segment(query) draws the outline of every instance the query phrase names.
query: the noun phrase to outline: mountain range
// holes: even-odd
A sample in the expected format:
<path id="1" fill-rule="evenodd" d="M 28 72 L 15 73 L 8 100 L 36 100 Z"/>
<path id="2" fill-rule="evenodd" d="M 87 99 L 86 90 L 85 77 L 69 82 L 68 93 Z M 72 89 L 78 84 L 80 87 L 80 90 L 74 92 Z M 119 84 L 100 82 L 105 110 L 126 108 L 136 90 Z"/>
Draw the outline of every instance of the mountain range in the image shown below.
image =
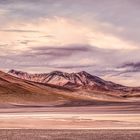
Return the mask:
<path id="1" fill-rule="evenodd" d="M 96 76 L 94 76 L 84 71 L 76 73 L 67 73 L 59 71 L 54 71 L 49 73 L 37 74 L 32 74 L 25 72 L 15 70 L 11 70 L 7 73 L 1 71 L 0 74 L 0 103 L 4 103 L 25 104 L 40 104 L 55 105 L 70 104 L 72 105 L 77 103 L 78 104 L 83 104 L 107 102 L 126 102 L 139 101 L 140 93 L 140 88 L 138 87 L 129 87 L 118 84 L 108 81 L 106 81 Z"/>
<path id="2" fill-rule="evenodd" d="M 40 83 L 45 83 L 55 85 L 72 89 L 83 89 L 94 90 L 109 91 L 113 91 L 129 92 L 140 91 L 140 88 L 129 87 L 114 83 L 110 81 L 106 81 L 96 76 L 94 76 L 84 71 L 83 71 L 76 73 L 69 73 L 58 71 L 54 71 L 49 73 L 35 74 L 28 74 L 30 73 L 14 70 L 13 69 L 8 72 L 8 74 L 9 74 L 16 77 L 26 80 L 35 82 Z"/>

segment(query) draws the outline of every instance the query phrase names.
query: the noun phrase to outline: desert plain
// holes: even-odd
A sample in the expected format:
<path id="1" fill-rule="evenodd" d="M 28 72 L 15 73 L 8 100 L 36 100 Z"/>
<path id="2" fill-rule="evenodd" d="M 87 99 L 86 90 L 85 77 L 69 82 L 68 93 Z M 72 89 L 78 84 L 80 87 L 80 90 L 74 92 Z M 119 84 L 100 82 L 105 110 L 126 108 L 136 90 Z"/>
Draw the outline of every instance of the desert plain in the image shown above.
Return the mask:
<path id="1" fill-rule="evenodd" d="M 139 102 L 132 103 L 126 104 L 128 103 L 118 105 L 114 103 L 113 105 L 106 104 L 102 105 L 97 105 L 65 107 L 64 106 L 58 107 L 50 107 L 43 105 L 29 106 L 16 104 L 8 104 L 10 105 L 1 104 L 0 113 L 0 139 L 5 140 L 26 140 L 30 139 L 37 140 L 83 140 L 87 139 L 90 140 L 119 140 L 117 139 L 126 140 L 139 140 L 140 136 L 140 115 Z"/>

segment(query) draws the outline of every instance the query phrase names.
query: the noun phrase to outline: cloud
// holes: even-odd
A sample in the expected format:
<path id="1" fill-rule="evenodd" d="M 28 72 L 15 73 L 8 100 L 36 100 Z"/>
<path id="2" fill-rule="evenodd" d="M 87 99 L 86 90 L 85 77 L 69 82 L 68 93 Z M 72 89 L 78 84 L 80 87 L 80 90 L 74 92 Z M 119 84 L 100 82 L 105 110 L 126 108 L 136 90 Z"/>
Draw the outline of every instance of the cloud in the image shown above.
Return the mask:
<path id="1" fill-rule="evenodd" d="M 140 66 L 140 62 L 128 62 L 130 63 L 126 63 L 121 66 L 122 68 L 127 67 L 139 68 Z"/>
<path id="2" fill-rule="evenodd" d="M 29 33 L 32 32 L 30 33 L 35 33 L 40 31 L 31 30 L 27 30 L 15 29 L 2 29 L 4 30 L 0 30 L 0 31 L 5 32 L 22 32 L 20 33 L 24 32 L 27 33 L 25 32 Z"/>
<path id="3" fill-rule="evenodd" d="M 128 62 L 120 66 L 120 68 L 124 68 L 125 69 L 124 73 L 133 72 L 140 72 L 140 62 Z"/>
<path id="4" fill-rule="evenodd" d="M 85 68 L 89 68 L 94 66 L 92 65 L 66 65 L 64 66 L 54 66 L 54 68 L 61 69 L 74 69 Z"/>
<path id="5" fill-rule="evenodd" d="M 87 46 L 69 45 L 67 46 L 59 46 L 61 47 L 57 46 L 58 47 L 54 46 L 50 46 L 38 47 L 34 47 L 29 50 L 24 52 L 23 54 L 25 54 L 25 56 L 30 56 L 28 57 L 37 56 L 45 56 L 52 57 L 49 59 L 59 59 L 59 57 L 68 57 L 72 55 L 74 55 L 80 53 L 84 53 L 89 52 L 91 51 L 91 47 Z"/>
<path id="6" fill-rule="evenodd" d="M 139 29 L 140 21 L 139 17 L 140 13 L 140 9 L 138 0 L 119 0 L 115 1 L 109 0 L 108 1 L 104 0 L 99 1 L 93 0 L 73 0 L 69 1 L 63 0 L 60 1 L 56 0 L 26 0 L 22 1 L 16 0 L 0 0 L 0 36 L 1 40 L 0 47 L 0 66 L 4 69 L 11 68 L 20 69 L 38 72 L 38 71 L 43 72 L 59 69 L 68 71 L 72 69 L 72 71 L 78 71 L 85 70 L 95 75 L 113 78 L 119 81 L 122 78 L 128 77 L 132 79 L 137 77 L 139 70 L 139 63 L 140 57 L 139 53 L 140 47 L 140 41 L 139 39 L 140 33 Z"/>
<path id="7" fill-rule="evenodd" d="M 5 9 L 0 9 L 0 16 L 4 16 L 9 13 L 9 11 Z"/>
<path id="8" fill-rule="evenodd" d="M 9 11 L 5 17 L 11 21 L 16 20 L 22 20 L 24 19 L 27 23 L 31 20 L 37 20 L 41 18 L 63 17 L 66 18 L 75 20 L 80 22 L 81 23 L 86 23 L 87 26 L 91 26 L 94 27 L 96 23 L 101 26 L 98 27 L 104 32 L 106 32 L 108 37 L 109 33 L 118 38 L 121 40 L 125 40 L 127 42 L 131 42 L 134 46 L 138 43 L 140 44 L 139 38 L 140 34 L 139 29 L 140 20 L 135 17 L 138 17 L 140 13 L 139 3 L 138 0 L 124 0 L 122 3 L 122 0 L 113 1 L 111 0 L 106 1 L 106 0 L 99 1 L 93 0 L 79 1 L 81 0 L 69 1 L 63 0 L 59 1 L 55 0 L 52 1 L 48 0 L 26 0 L 22 1 L 16 0 L 7 0 L 3 1 L 4 0 L 0 1 L 0 9 L 3 11 Z"/>
<path id="9" fill-rule="evenodd" d="M 26 21 L 19 20 L 9 22 L 9 21 L 5 24 L 1 25 L 0 35 L 1 39 L 1 42 L 8 44 L 9 48 L 18 51 L 16 52 L 21 51 L 27 50 L 33 47 L 42 46 L 57 46 L 61 48 L 61 46 L 67 46 L 73 44 L 77 44 L 83 46 L 87 45 L 94 48 L 95 45 L 98 48 L 104 49 L 109 50 L 107 49 L 114 50 L 125 50 L 129 51 L 138 49 L 138 45 L 133 45 L 127 41 L 121 39 L 114 35 L 102 32 L 99 28 L 98 22 L 94 24 L 94 27 L 90 26 L 87 26 L 86 24 L 78 22 L 78 21 L 62 17 L 54 17 L 52 18 L 42 18 L 28 22 Z M 28 39 L 28 44 L 27 42 Z"/>
<path id="10" fill-rule="evenodd" d="M 48 72 L 52 70 L 58 70 L 70 72 L 74 71 L 77 72 L 83 70 L 89 71 L 94 69 L 95 65 L 98 63 L 96 59 L 91 57 L 89 60 L 89 58 L 90 54 L 92 57 L 93 53 L 92 55 L 93 49 L 89 46 L 73 45 L 69 45 L 67 46 L 60 46 L 62 47 L 57 46 L 53 46 L 37 47 L 30 48 L 30 50 L 26 50 L 19 53 L 8 53 L 7 55 L 1 56 L 0 57 L 0 66 L 3 68 L 7 69 L 9 68 L 10 69 L 15 68 L 13 69 L 18 69 L 31 72 Z M 96 53 L 95 50 L 94 53 Z"/>

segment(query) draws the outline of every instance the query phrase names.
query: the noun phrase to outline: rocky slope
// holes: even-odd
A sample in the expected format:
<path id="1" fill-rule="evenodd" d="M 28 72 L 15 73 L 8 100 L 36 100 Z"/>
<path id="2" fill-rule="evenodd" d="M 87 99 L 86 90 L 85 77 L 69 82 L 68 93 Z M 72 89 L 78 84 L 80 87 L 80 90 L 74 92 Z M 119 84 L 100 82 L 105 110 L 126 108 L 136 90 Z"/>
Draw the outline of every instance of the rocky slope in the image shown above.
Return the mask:
<path id="1" fill-rule="evenodd" d="M 131 102 L 130 97 L 134 99 L 139 99 L 140 95 L 139 89 L 135 89 L 115 84 L 115 83 L 105 81 L 95 76 L 93 76 L 85 72 L 73 73 L 70 74 L 66 73 L 59 72 L 57 71 L 46 74 L 30 74 L 13 70 L 9 72 L 10 74 L 5 73 L 0 71 L 0 105 L 4 103 L 5 104 L 31 104 L 38 105 L 43 104 L 48 106 L 63 105 L 73 106 L 73 105 L 77 106 L 82 105 L 90 105 L 94 104 L 95 105 L 104 104 L 112 102 L 114 103 L 117 102 Z"/>
<path id="2" fill-rule="evenodd" d="M 38 104 L 42 103 L 54 105 L 52 104 L 60 104 L 68 101 L 75 100 L 75 96 L 74 98 L 71 94 L 69 94 L 71 91 L 67 89 L 63 88 L 58 88 L 60 87 L 54 86 L 44 85 L 21 79 L 12 76 L 8 74 L 1 71 L 0 72 L 0 104 L 3 103 L 8 103 L 27 104 L 34 103 Z M 68 93 L 66 94 L 62 94 L 66 92 Z M 80 98 L 76 98 L 77 101 Z"/>
<path id="3" fill-rule="evenodd" d="M 108 81 L 106 81 L 96 76 L 94 76 L 84 71 L 76 73 L 67 73 L 59 71 L 54 71 L 49 73 L 39 74 L 28 74 L 30 73 L 15 70 L 11 70 L 7 73 L 14 76 L 15 76 L 19 78 L 24 79 L 35 82 L 41 83 L 45 83 L 59 86 L 66 87 L 70 89 L 82 89 L 98 91 L 103 91 L 118 92 L 122 93 L 123 92 L 125 93 L 140 92 L 140 88 L 136 88 L 128 87 L 121 85 Z"/>

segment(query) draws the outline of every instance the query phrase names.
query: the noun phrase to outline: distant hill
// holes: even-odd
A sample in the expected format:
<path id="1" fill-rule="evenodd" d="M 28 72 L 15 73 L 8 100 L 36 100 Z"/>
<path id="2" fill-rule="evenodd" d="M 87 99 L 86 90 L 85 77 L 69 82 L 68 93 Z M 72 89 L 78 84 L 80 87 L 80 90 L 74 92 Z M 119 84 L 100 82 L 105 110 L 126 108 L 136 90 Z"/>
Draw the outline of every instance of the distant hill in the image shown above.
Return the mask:
<path id="1" fill-rule="evenodd" d="M 0 103 L 17 103 L 21 104 L 28 103 L 37 103 L 54 104 L 60 104 L 67 101 L 74 100 L 75 98 L 71 96 L 66 95 L 62 95 L 65 90 L 67 90 L 67 92 L 71 92 L 70 91 L 66 89 L 63 89 L 47 85 L 44 85 L 46 86 L 33 82 L 32 82 L 18 78 L 12 76 L 1 71 L 0 72 Z"/>
<path id="2" fill-rule="evenodd" d="M 27 80 L 40 83 L 43 83 L 55 85 L 68 88 L 71 89 L 79 89 L 99 91 L 117 92 L 124 93 L 130 93 L 139 92 L 140 90 L 140 88 L 138 87 L 129 87 L 118 84 L 108 81 L 106 81 L 96 76 L 94 76 L 84 71 L 76 73 L 67 73 L 59 71 L 54 71 L 49 73 L 37 74 L 28 74 L 30 73 L 15 70 L 11 70 L 7 73 L 9 74 L 16 77 Z"/>
<path id="3" fill-rule="evenodd" d="M 86 72 L 72 73 L 64 73 L 59 71 L 55 71 L 50 73 L 42 74 L 29 74 L 24 72 L 13 70 L 9 70 L 8 74 L 1 71 L 0 72 L 0 104 L 28 104 L 26 105 L 31 104 L 38 105 L 43 104 L 47 106 L 62 106 L 66 105 L 71 106 L 76 105 L 93 105 L 110 103 L 121 102 L 139 102 L 140 100 L 140 88 L 136 88 L 128 87 L 113 83 L 113 82 L 106 81 L 96 76 L 91 75 Z"/>

